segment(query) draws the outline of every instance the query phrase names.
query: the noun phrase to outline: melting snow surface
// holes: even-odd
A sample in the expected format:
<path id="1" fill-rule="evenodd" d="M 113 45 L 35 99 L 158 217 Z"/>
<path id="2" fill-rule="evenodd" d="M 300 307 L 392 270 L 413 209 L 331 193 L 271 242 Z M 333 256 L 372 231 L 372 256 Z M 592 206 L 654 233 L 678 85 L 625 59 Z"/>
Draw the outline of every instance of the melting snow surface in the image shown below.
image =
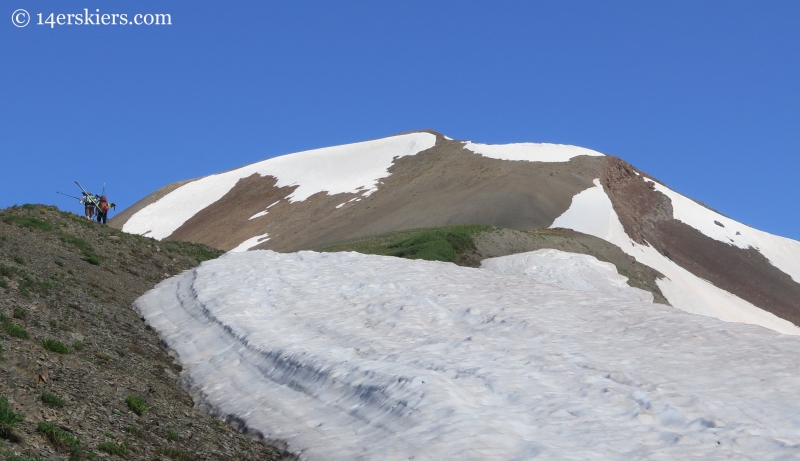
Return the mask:
<path id="1" fill-rule="evenodd" d="M 498 145 L 482 144 L 470 142 L 466 142 L 464 148 L 489 158 L 514 161 L 549 162 L 568 162 L 571 158 L 582 155 L 593 156 L 603 156 L 604 154 L 585 148 L 569 145 L 542 143 L 522 143 Z"/>
<path id="2" fill-rule="evenodd" d="M 615 264 L 600 261 L 593 256 L 566 252 L 553 249 L 541 249 L 535 251 L 482 260 L 481 268 L 508 275 L 522 275 L 527 276 L 538 282 L 573 290 L 602 293 L 625 299 L 648 302 L 653 302 L 653 294 L 647 291 L 632 287 L 627 284 L 628 278 L 618 273 Z"/>
<path id="3" fill-rule="evenodd" d="M 269 208 L 281 202 L 279 200 L 275 202 L 268 206 L 267 206 L 265 210 L 257 213 L 250 217 L 249 220 L 250 220 L 263 216 L 267 215 L 268 213 Z"/>
<path id="4" fill-rule="evenodd" d="M 800 458 L 800 400 L 796 399 L 800 376 L 800 339 L 750 325 L 725 323 L 711 318 L 685 314 L 672 307 L 547 286 L 524 276 L 505 275 L 443 263 L 345 253 L 280 253 L 256 251 L 228 254 L 163 282 L 136 301 L 135 306 L 175 353 L 183 367 L 182 381 L 207 409 L 238 419 L 270 440 L 285 441 L 288 450 L 307 460 L 407 460 L 482 459 L 491 460 L 566 459 L 574 460 L 691 459 L 787 460 Z"/>
<path id="5" fill-rule="evenodd" d="M 601 238 L 618 246 L 626 253 L 635 257 L 638 261 L 659 271 L 667 277 L 656 282 L 670 304 L 685 311 L 721 319 L 726 321 L 756 324 L 787 334 L 800 335 L 800 328 L 698 277 L 662 255 L 652 247 L 638 244 L 629 238 L 599 180 L 594 179 L 595 186 L 579 193 L 573 198 L 570 208 L 553 222 L 552 227 L 569 228 Z"/>
<path id="6" fill-rule="evenodd" d="M 138 234 L 151 231 L 148 236 L 159 240 L 167 237 L 197 213 L 220 199 L 232 189 L 239 180 L 255 174 L 277 178 L 276 187 L 299 186 L 287 198 L 292 202 L 302 201 L 319 192 L 326 192 L 330 194 L 366 192 L 365 196 L 375 191 L 379 180 L 389 175 L 388 170 L 395 158 L 414 155 L 435 145 L 436 137 L 429 133 L 413 133 L 358 143 L 313 150 L 273 158 L 223 173 L 208 176 L 181 186 L 133 215 L 123 226 L 123 231 Z"/>
<path id="7" fill-rule="evenodd" d="M 236 247 L 230 250 L 230 252 L 244 252 L 249 250 L 249 249 L 269 240 L 269 235 L 267 232 L 266 234 L 255 236 L 248 239 L 243 242 Z"/>
<path id="8" fill-rule="evenodd" d="M 669 197 L 672 203 L 674 218 L 681 221 L 706 235 L 719 241 L 745 249 L 752 247 L 758 249 L 775 266 L 782 271 L 790 275 L 796 282 L 800 283 L 800 242 L 790 239 L 770 234 L 747 226 L 717 213 L 658 183 L 647 181 L 653 183 L 657 191 L 661 192 Z"/>

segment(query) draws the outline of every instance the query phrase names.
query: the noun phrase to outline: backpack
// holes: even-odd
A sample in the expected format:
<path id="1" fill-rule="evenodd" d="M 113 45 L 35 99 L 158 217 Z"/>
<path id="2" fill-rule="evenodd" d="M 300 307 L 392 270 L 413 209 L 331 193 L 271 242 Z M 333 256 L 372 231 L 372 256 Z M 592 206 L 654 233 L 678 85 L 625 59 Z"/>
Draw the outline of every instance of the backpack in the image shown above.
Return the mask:
<path id="1" fill-rule="evenodd" d="M 110 208 L 108 203 L 104 201 L 100 203 L 100 208 L 103 212 L 107 212 Z"/>

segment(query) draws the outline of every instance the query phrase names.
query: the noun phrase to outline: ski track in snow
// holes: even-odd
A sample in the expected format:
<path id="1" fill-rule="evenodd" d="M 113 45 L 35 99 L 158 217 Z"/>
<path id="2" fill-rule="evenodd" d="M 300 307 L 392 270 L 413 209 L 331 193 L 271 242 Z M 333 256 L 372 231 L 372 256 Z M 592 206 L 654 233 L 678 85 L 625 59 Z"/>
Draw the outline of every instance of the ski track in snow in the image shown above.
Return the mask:
<path id="1" fill-rule="evenodd" d="M 525 460 L 529 459 L 612 460 L 648 459 L 763 460 L 800 458 L 800 363 L 800 339 L 751 325 L 729 323 L 684 313 L 671 307 L 548 286 L 523 277 L 441 263 L 348 253 L 280 253 L 256 251 L 228 254 L 165 281 L 136 301 L 135 307 L 168 344 L 183 366 L 183 382 L 203 406 L 259 432 L 307 460 Z"/>
<path id="2" fill-rule="evenodd" d="M 313 150 L 272 158 L 223 173 L 208 176 L 181 186 L 133 215 L 123 226 L 123 231 L 136 234 L 145 234 L 158 240 L 166 238 L 196 214 L 221 198 L 231 190 L 239 180 L 254 175 L 277 177 L 276 187 L 299 186 L 287 198 L 291 202 L 304 201 L 316 193 L 323 192 L 330 194 L 366 192 L 361 196 L 366 196 L 377 190 L 378 181 L 387 176 L 394 159 L 419 153 L 434 146 L 436 141 L 435 135 L 428 133 L 412 133 L 376 140 Z"/>
<path id="3" fill-rule="evenodd" d="M 497 145 L 465 142 L 464 148 L 486 157 L 503 160 L 518 161 L 543 162 L 567 162 L 574 157 L 582 155 L 593 156 L 602 156 L 605 155 L 596 151 L 576 146 L 569 145 L 542 143 L 521 143 Z"/>
<path id="4" fill-rule="evenodd" d="M 626 234 L 610 200 L 599 181 L 594 179 L 595 186 L 581 192 L 574 196 L 570 208 L 555 220 L 551 227 L 568 228 L 598 237 L 616 245 L 640 262 L 657 270 L 668 278 L 657 280 L 657 284 L 668 301 L 675 307 L 688 312 L 712 317 L 731 322 L 740 322 L 760 325 L 786 334 L 800 335 L 800 329 L 790 322 L 780 318 L 696 276 L 659 253 L 654 248 L 636 243 Z M 686 206 L 678 200 L 676 208 L 680 209 Z M 676 216 L 687 217 L 679 211 Z M 701 206 L 693 203 L 697 208 Z M 769 235 L 777 239 L 781 238 Z"/>

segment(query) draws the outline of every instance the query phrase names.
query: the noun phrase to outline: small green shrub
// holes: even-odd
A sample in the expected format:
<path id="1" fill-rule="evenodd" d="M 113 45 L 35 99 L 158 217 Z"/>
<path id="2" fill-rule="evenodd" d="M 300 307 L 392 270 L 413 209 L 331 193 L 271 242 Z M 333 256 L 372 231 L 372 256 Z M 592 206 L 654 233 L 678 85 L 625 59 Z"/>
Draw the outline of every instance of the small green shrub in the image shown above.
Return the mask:
<path id="1" fill-rule="evenodd" d="M 128 406 L 130 410 L 140 416 L 149 409 L 148 408 L 144 400 L 139 397 L 133 395 L 129 395 L 126 399 L 125 402 Z"/>
<path id="2" fill-rule="evenodd" d="M 25 329 L 14 323 L 7 317 L 1 314 L 0 315 L 0 324 L 2 328 L 8 335 L 16 338 L 25 339 L 29 339 L 29 334 Z"/>
<path id="3" fill-rule="evenodd" d="M 14 268 L 0 264 L 0 276 L 4 276 L 10 279 L 16 272 Z"/>
<path id="4" fill-rule="evenodd" d="M 42 343 L 44 348 L 49 351 L 61 354 L 68 354 L 71 352 L 69 347 L 59 341 L 51 339 L 46 339 L 42 341 Z"/>
<path id="5" fill-rule="evenodd" d="M 47 405 L 51 407 L 60 408 L 64 407 L 65 403 L 63 399 L 60 398 L 53 394 L 47 393 L 42 393 L 41 397 L 41 401 Z"/>
<path id="6" fill-rule="evenodd" d="M 90 256 L 86 258 L 86 261 L 93 265 L 99 265 L 100 263 L 99 259 L 97 257 L 93 256 Z"/>
<path id="7" fill-rule="evenodd" d="M 36 229 L 48 232 L 52 230 L 52 225 L 48 222 L 38 218 L 31 217 L 9 216 L 0 216 L 0 221 L 4 222 L 8 224 L 14 223 L 22 227 Z"/>
<path id="8" fill-rule="evenodd" d="M 166 432 L 166 438 L 171 441 L 176 441 L 180 438 L 178 433 L 174 430 L 170 428 L 168 428 Z"/>
<path id="9" fill-rule="evenodd" d="M 6 280 L 4 278 L 0 278 L 0 288 L 6 289 L 8 288 L 8 284 Z"/>
<path id="10" fill-rule="evenodd" d="M 74 341 L 72 344 L 72 348 L 76 350 L 77 351 L 81 351 L 83 350 L 85 346 L 84 345 L 81 341 Z"/>
<path id="11" fill-rule="evenodd" d="M 61 235 L 61 240 L 76 247 L 87 259 L 92 258 L 96 258 L 94 249 L 90 243 L 76 236 L 69 234 L 65 233 Z"/>
<path id="12" fill-rule="evenodd" d="M 74 457 L 79 459 L 79 455 L 81 452 L 81 441 L 70 433 L 51 423 L 39 422 L 37 426 L 37 430 L 46 436 L 55 447 L 61 449 L 69 449 L 72 454 L 71 459 Z"/>
<path id="13" fill-rule="evenodd" d="M 25 264 L 25 260 L 21 257 L 18 256 L 14 256 L 12 259 L 17 263 L 21 265 L 23 265 Z"/>
<path id="14" fill-rule="evenodd" d="M 113 442 L 103 442 L 98 445 L 98 449 L 112 455 L 126 455 L 129 450 L 129 443 L 127 440 L 123 440 L 119 445 Z"/>
<path id="15" fill-rule="evenodd" d="M 63 267 L 64 265 L 64 263 L 58 260 L 54 260 L 54 263 L 60 267 Z"/>
<path id="16" fill-rule="evenodd" d="M 9 439 L 13 439 L 13 427 L 24 419 L 24 414 L 16 413 L 10 407 L 6 398 L 0 395 L 0 438 Z"/>
<path id="17" fill-rule="evenodd" d="M 141 429 L 135 426 L 126 426 L 123 430 L 128 433 L 136 437 L 141 437 L 142 433 Z"/>
<path id="18" fill-rule="evenodd" d="M 187 453 L 185 451 L 169 447 L 160 447 L 156 449 L 156 454 L 162 454 L 170 458 L 175 461 L 189 461 L 194 458 Z"/>
<path id="19" fill-rule="evenodd" d="M 27 319 L 28 315 L 27 311 L 19 307 L 15 307 L 14 311 L 13 312 L 13 317 L 17 319 L 23 320 Z"/>

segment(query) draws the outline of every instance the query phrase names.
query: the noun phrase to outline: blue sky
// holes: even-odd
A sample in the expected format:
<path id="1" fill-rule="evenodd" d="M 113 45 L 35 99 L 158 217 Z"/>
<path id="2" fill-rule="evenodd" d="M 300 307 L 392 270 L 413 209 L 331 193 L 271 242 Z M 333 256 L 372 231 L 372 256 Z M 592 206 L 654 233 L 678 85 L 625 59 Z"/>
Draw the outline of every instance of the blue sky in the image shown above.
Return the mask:
<path id="1" fill-rule="evenodd" d="M 78 212 L 75 201 L 54 192 L 76 193 L 75 179 L 97 192 L 106 182 L 109 198 L 123 208 L 169 182 L 218 172 L 281 154 L 385 136 L 428 127 L 452 137 L 489 143 L 550 142 L 580 145 L 623 158 L 677 190 L 745 224 L 800 240 L 800 2 L 680 1 L 661 2 L 519 1 L 239 1 L 49 1 L 7 0 L 0 12 L 0 161 L 0 207 L 26 203 L 47 203 Z M 85 8 L 110 14 L 169 13 L 172 26 L 38 26 L 38 13 L 80 13 Z M 34 16 L 27 27 L 16 28 L 9 19 L 18 7 Z"/>

